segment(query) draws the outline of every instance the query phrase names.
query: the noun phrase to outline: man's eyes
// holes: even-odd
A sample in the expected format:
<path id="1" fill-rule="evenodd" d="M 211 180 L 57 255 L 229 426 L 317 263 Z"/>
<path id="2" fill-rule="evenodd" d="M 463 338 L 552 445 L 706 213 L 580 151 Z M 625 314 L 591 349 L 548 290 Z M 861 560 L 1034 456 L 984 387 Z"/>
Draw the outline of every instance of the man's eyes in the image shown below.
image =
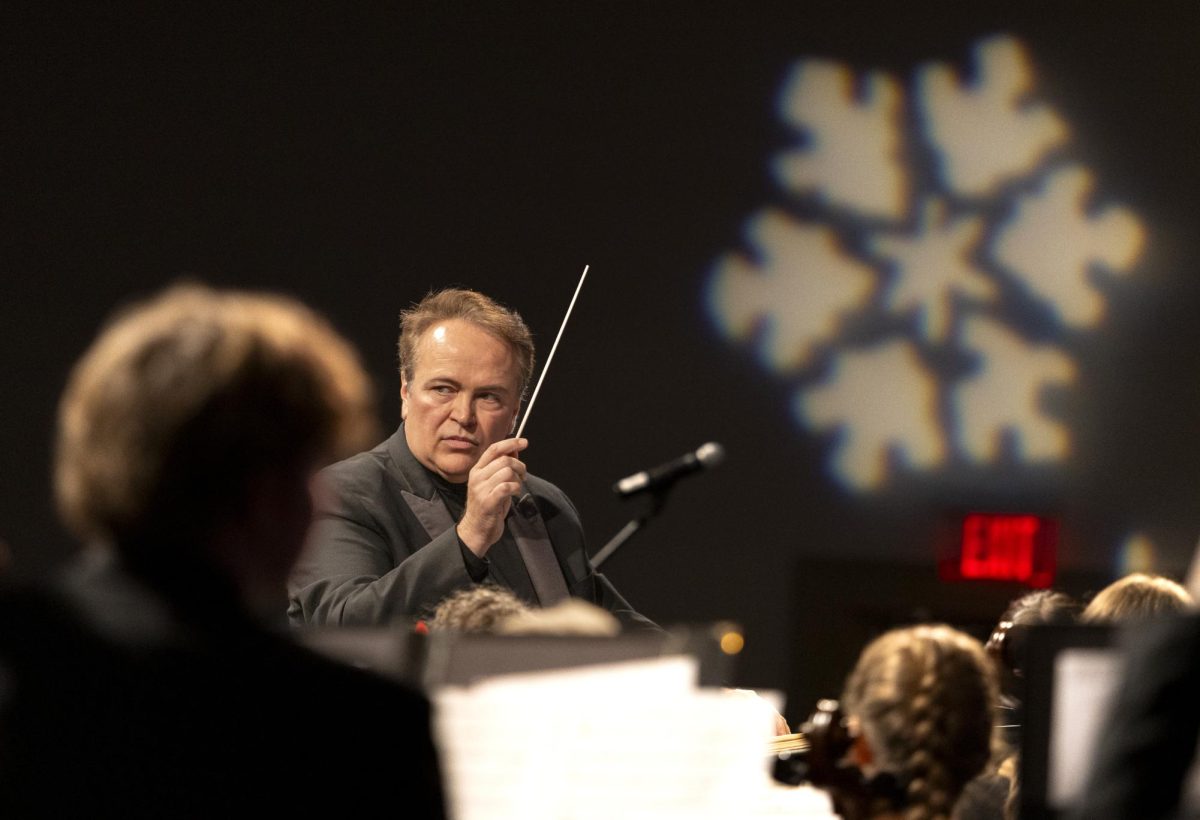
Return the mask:
<path id="1" fill-rule="evenodd" d="M 493 404 L 503 404 L 503 397 L 500 393 L 494 392 L 483 392 L 476 395 L 477 399 Z M 448 396 L 458 391 L 457 388 L 450 385 L 434 385 L 429 388 L 430 392 L 444 396 Z"/>

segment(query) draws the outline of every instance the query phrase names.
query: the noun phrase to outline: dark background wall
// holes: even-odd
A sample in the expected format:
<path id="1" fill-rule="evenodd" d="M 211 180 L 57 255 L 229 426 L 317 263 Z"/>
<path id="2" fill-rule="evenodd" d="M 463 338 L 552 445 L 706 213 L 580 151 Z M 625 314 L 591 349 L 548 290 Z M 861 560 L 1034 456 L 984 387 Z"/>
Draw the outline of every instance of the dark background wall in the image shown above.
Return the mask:
<path id="1" fill-rule="evenodd" d="M 1154 544 L 1155 568 L 1179 574 L 1188 563 L 1197 531 L 1196 487 L 1200 467 L 1196 308 L 1200 155 L 1197 151 L 1200 7 L 1191 4 L 975 3 L 410 3 L 345 7 L 285 4 L 247 8 L 6 4 L 0 22 L 3 105 L 0 127 L 0 530 L 20 575 L 40 575 L 72 549 L 51 511 L 49 468 L 55 402 L 71 363 L 114 309 L 185 275 L 220 285 L 286 290 L 323 311 L 359 348 L 376 385 L 385 428 L 399 420 L 394 347 L 397 311 L 433 287 L 462 283 L 519 308 L 547 353 L 581 268 L 593 267 L 528 429 L 530 469 L 559 483 L 579 506 L 595 550 L 633 514 L 608 489 L 616 479 L 716 439 L 729 451 L 724 466 L 677 486 L 661 516 L 614 557 L 605 570 L 637 607 L 662 623 L 732 618 L 748 630 L 739 673 L 747 685 L 789 687 L 798 667 L 831 662 L 806 652 L 797 626 L 809 592 L 799 562 L 821 557 L 932 566 L 934 534 L 961 509 L 1029 509 L 1059 518 L 1065 568 L 1111 575 L 1132 533 Z M 778 193 L 767 162 L 794 141 L 777 119 L 776 98 L 794 60 L 815 56 L 903 78 L 933 59 L 964 68 L 974 42 L 999 31 L 1021 38 L 1039 70 L 1039 95 L 1073 125 L 1075 156 L 1094 170 L 1106 196 L 1137 213 L 1149 235 L 1135 275 L 1109 290 L 1104 332 L 1077 353 L 1078 377 L 1067 411 L 1076 437 L 1071 459 L 1050 475 L 1015 463 L 966 479 L 914 480 L 867 494 L 850 492 L 829 477 L 830 438 L 800 429 L 791 412 L 792 388 L 765 371 L 751 350 L 722 338 L 707 315 L 704 288 L 716 259 L 743 246 L 742 223 Z M 847 619 L 867 593 L 845 585 Z"/>

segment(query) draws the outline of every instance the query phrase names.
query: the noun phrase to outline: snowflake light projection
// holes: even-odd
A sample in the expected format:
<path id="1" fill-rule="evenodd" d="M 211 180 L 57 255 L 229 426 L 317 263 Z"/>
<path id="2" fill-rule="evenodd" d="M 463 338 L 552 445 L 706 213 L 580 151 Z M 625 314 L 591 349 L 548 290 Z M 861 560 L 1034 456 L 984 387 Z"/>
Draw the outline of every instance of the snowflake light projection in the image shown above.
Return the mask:
<path id="1" fill-rule="evenodd" d="M 753 344 L 765 366 L 795 385 L 794 416 L 809 431 L 834 433 L 830 469 L 849 490 L 878 490 L 897 479 L 887 468 L 896 459 L 910 472 L 929 472 L 957 465 L 990 465 L 1006 454 L 1028 464 L 1054 465 L 1071 454 L 1069 426 L 1045 406 L 1046 389 L 1071 387 L 1077 369 L 1063 343 L 1066 333 L 1096 332 L 1104 318 L 1105 300 L 1094 275 L 1131 273 L 1143 252 L 1144 230 L 1136 216 L 1120 206 L 1094 207 L 1094 174 L 1069 158 L 1070 128 L 1055 111 L 1034 99 L 1035 76 L 1022 45 L 1004 34 L 977 43 L 970 77 L 936 62 L 915 71 L 907 116 L 900 82 L 878 71 L 858 78 L 851 68 L 825 60 L 802 60 L 791 70 L 780 101 L 780 117 L 801 139 L 774 159 L 772 168 L 785 196 L 747 220 L 747 249 L 725 253 L 714 265 L 708 285 L 708 305 L 719 330 L 733 342 Z"/>

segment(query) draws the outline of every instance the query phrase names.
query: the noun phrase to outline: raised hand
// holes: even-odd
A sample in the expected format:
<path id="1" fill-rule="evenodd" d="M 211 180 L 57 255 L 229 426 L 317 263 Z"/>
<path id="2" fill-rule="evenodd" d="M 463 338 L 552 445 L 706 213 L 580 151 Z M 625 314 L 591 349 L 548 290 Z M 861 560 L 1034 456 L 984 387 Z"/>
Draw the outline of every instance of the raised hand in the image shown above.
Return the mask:
<path id="1" fill-rule="evenodd" d="M 526 474 L 526 465 L 516 456 L 529 445 L 525 437 L 496 441 L 486 449 L 470 472 L 467 484 L 467 501 L 464 516 L 457 526 L 458 536 L 471 551 L 482 558 L 503 533 L 505 519 L 511 506 L 513 497 L 519 493 Z"/>

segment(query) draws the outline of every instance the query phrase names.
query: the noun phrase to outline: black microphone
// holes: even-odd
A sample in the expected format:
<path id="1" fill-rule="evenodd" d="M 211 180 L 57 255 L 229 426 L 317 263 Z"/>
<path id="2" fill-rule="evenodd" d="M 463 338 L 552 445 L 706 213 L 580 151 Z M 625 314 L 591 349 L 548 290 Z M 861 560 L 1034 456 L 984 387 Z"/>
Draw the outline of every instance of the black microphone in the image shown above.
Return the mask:
<path id="1" fill-rule="evenodd" d="M 621 497 L 628 497 L 647 490 L 655 490 L 666 487 L 685 475 L 716 466 L 724 459 L 724 449 L 719 443 L 709 442 L 701 445 L 698 449 L 672 461 L 646 471 L 642 471 L 622 479 L 613 486 L 614 493 Z"/>

